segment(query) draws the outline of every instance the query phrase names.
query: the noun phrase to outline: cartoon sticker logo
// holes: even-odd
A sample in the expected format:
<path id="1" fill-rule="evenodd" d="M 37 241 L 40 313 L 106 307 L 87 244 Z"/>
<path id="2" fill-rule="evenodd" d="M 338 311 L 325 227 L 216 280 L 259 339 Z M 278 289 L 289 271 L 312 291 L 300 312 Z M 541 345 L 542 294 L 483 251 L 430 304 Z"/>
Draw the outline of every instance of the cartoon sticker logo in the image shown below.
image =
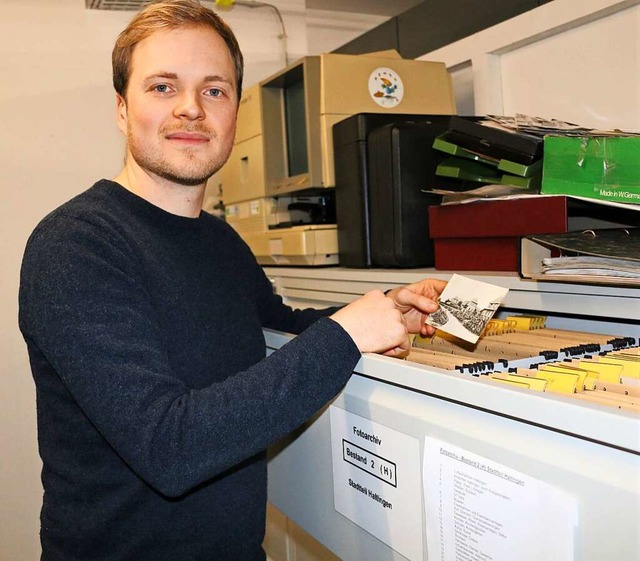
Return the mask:
<path id="1" fill-rule="evenodd" d="M 402 101 L 404 93 L 403 83 L 400 77 L 394 70 L 384 67 L 380 67 L 373 71 L 369 78 L 369 91 L 372 98 L 378 105 L 388 108 L 395 107 Z"/>

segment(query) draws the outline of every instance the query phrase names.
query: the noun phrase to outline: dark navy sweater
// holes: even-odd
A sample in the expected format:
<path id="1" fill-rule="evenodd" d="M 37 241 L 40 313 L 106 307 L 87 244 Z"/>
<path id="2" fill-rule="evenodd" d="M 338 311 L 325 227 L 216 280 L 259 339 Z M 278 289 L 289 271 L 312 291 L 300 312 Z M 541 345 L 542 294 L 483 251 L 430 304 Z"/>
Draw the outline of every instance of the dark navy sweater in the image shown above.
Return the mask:
<path id="1" fill-rule="evenodd" d="M 169 214 L 111 181 L 102 180 L 46 217 L 36 228 L 27 245 L 21 274 L 19 324 L 27 344 L 37 392 L 38 435 L 45 492 L 41 517 L 43 561 L 252 561 L 261 559 L 266 499 L 265 447 L 304 422 L 344 386 L 360 355 L 349 335 L 322 310 L 293 311 L 282 303 L 245 244 L 226 223 L 204 212 L 196 219 Z M 301 334 L 266 359 L 263 327 Z"/>

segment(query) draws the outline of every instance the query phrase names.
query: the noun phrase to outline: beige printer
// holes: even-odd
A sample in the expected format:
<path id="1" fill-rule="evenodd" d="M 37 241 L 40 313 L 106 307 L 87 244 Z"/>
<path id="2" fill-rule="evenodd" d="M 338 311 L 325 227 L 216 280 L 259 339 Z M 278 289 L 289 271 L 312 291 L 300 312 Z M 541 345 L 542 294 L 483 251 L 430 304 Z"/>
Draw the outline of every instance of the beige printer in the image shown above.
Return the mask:
<path id="1" fill-rule="evenodd" d="M 338 247 L 333 190 L 335 185 L 333 155 L 332 128 L 334 124 L 356 113 L 455 114 L 455 104 L 449 75 L 443 63 L 402 59 L 395 50 L 367 55 L 326 54 L 304 57 L 281 71 L 246 90 L 240 102 L 235 143 L 229 160 L 215 177 L 222 194 L 226 218 L 248 244 L 262 265 L 338 265 Z"/>

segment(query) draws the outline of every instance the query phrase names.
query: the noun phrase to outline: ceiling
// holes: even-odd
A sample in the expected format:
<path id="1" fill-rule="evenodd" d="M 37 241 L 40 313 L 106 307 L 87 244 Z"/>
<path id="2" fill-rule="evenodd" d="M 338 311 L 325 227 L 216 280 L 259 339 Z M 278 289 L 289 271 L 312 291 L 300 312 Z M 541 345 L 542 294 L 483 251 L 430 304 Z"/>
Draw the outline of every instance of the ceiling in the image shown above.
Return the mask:
<path id="1" fill-rule="evenodd" d="M 424 0 L 306 0 L 305 4 L 307 9 L 314 9 L 321 10 L 336 11 L 393 17 L 406 11 L 416 5 L 421 3 Z"/>
<path id="2" fill-rule="evenodd" d="M 404 12 L 414 6 L 422 2 L 424 0 L 305 0 L 305 8 L 312 10 L 324 10 L 336 12 L 340 12 L 359 13 L 369 15 L 392 17 Z M 86 7 L 95 9 L 137 11 L 148 0 L 85 0 Z"/>

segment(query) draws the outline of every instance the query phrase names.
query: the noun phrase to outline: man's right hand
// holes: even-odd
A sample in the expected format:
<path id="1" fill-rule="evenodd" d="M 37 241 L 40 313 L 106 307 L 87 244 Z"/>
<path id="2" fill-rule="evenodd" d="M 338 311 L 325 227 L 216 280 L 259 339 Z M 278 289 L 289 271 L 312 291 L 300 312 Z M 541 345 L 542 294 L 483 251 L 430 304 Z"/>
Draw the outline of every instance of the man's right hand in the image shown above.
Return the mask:
<path id="1" fill-rule="evenodd" d="M 382 291 L 374 290 L 359 298 L 330 316 L 335 321 L 349 334 L 358 348 L 362 352 L 382 353 L 392 356 L 400 356 L 406 354 L 410 347 L 406 323 L 402 313 L 397 308 L 393 300 L 385 296 Z"/>

